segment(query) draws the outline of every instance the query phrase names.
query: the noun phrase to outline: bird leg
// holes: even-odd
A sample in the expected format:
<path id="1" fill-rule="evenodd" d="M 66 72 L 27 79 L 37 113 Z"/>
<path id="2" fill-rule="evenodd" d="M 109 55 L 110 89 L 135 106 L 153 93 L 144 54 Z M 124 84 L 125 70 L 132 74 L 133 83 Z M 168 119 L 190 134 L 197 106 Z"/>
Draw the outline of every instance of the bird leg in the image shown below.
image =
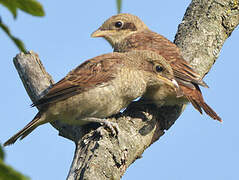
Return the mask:
<path id="1" fill-rule="evenodd" d="M 111 122 L 106 119 L 97 118 L 93 117 L 90 117 L 81 119 L 83 121 L 94 122 L 99 123 L 109 129 L 113 136 L 117 136 L 119 132 L 119 128 L 117 123 Z M 102 130 L 98 129 L 102 127 L 100 127 L 96 130 L 99 132 Z"/>

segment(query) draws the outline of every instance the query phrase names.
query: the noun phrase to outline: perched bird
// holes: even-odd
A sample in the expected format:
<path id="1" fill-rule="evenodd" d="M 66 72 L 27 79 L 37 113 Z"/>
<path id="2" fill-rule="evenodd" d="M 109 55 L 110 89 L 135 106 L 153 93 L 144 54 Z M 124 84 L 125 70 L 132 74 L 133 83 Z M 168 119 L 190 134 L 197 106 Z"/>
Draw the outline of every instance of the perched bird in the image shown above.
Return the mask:
<path id="1" fill-rule="evenodd" d="M 167 92 L 164 88 L 177 93 L 180 94 L 178 85 L 174 79 L 172 68 L 164 58 L 156 53 L 151 51 L 132 51 L 128 53 L 111 53 L 99 56 L 86 61 L 75 69 L 67 74 L 68 75 L 55 84 L 53 86 L 46 95 L 32 104 L 41 108 L 32 121 L 25 126 L 22 130 L 17 133 L 4 143 L 5 146 L 12 144 L 19 138 L 22 139 L 25 137 L 40 125 L 57 120 L 59 120 L 69 124 L 75 124 L 82 125 L 91 122 L 96 122 L 106 124 L 111 129 L 116 127 L 115 125 L 105 119 L 107 117 L 117 113 L 135 99 L 142 96 L 146 91 L 152 87 L 158 91 L 163 90 L 161 101 L 163 102 Z"/>
<path id="2" fill-rule="evenodd" d="M 214 112 L 212 108 L 207 105 L 203 98 L 202 94 L 200 90 L 199 85 L 206 87 L 208 87 L 205 82 L 203 82 L 199 74 L 195 72 L 191 66 L 184 60 L 182 56 L 179 48 L 173 43 L 161 35 L 156 33 L 152 31 L 136 16 L 129 14 L 119 14 L 111 17 L 102 24 L 96 31 L 92 33 L 91 37 L 102 37 L 106 39 L 111 45 L 114 49 L 115 52 L 128 52 L 132 50 L 150 50 L 155 52 L 164 57 L 170 64 L 173 70 L 174 76 L 182 91 L 184 96 L 180 98 L 175 98 L 175 95 L 171 95 L 167 99 L 167 104 L 169 105 L 182 104 L 190 101 L 195 108 L 202 114 L 202 109 L 211 117 L 216 120 L 222 121 L 220 117 Z M 156 100 L 154 101 L 157 105 L 157 99 L 160 99 L 161 92 L 158 93 L 148 94 L 150 98 Z"/>

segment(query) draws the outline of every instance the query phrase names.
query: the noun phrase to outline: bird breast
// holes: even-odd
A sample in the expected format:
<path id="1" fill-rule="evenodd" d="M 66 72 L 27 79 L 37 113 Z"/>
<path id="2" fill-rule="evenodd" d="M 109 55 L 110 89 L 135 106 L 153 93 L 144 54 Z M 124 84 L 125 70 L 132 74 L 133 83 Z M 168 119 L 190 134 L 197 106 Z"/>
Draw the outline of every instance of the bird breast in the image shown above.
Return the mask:
<path id="1" fill-rule="evenodd" d="M 89 117 L 104 118 L 120 112 L 120 110 L 126 107 L 130 102 L 139 97 L 142 96 L 146 89 L 146 83 L 143 77 L 143 73 L 139 71 L 124 69 L 123 67 L 116 75 L 114 79 L 113 79 L 108 82 L 98 85 L 97 86 L 79 94 L 71 97 L 63 101 L 58 102 L 50 105 L 47 111 L 47 118 L 50 118 L 54 120 L 58 119 L 65 122 L 69 124 L 77 124 L 81 125 L 86 123 L 80 119 Z"/>
<path id="2" fill-rule="evenodd" d="M 178 98 L 177 99 L 175 90 L 171 87 L 165 84 L 161 86 L 154 86 L 147 89 L 147 91 L 143 97 L 144 97 L 144 99 L 148 100 L 159 106 L 159 107 L 163 105 L 177 105 L 187 103 L 187 99 L 183 96 Z"/>

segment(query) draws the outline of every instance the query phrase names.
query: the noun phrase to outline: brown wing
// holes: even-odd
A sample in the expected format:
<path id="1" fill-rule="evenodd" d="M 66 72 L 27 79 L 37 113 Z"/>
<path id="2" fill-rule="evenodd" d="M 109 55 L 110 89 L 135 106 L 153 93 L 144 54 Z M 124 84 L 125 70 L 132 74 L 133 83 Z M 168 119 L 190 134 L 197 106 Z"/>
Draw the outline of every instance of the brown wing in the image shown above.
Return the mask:
<path id="1" fill-rule="evenodd" d="M 102 55 L 86 61 L 75 69 L 68 73 L 67 76 L 55 84 L 53 86 L 45 96 L 40 99 L 36 102 L 34 102 L 32 106 L 36 106 L 46 104 L 52 103 L 63 100 L 70 97 L 83 92 L 93 87 L 100 85 L 109 81 L 114 78 L 118 67 L 119 67 L 121 59 L 119 55 L 111 53 L 111 54 Z"/>
<path id="2" fill-rule="evenodd" d="M 136 33 L 127 38 L 125 42 L 124 43 L 123 48 L 118 51 L 121 51 L 128 51 L 133 49 L 144 50 L 149 50 L 154 51 L 158 53 L 164 57 L 165 59 L 169 61 L 173 69 L 176 79 L 182 83 L 182 84 L 185 83 L 185 86 L 190 86 L 190 82 L 206 87 L 208 87 L 206 83 L 202 81 L 201 77 L 197 74 L 189 64 L 185 61 L 181 55 L 180 50 L 177 46 L 166 38 L 158 34 L 151 31 L 144 31 L 142 32 Z M 117 50 L 117 46 L 115 50 L 116 52 Z"/>
<path id="3" fill-rule="evenodd" d="M 149 50 L 154 51 L 162 55 L 165 59 L 169 61 L 174 73 L 175 78 L 179 84 L 184 94 L 187 98 L 198 111 L 202 114 L 202 109 L 211 117 L 219 121 L 222 121 L 220 117 L 206 104 L 203 98 L 202 94 L 198 85 L 205 86 L 203 87 L 208 87 L 206 83 L 202 81 L 201 77 L 196 73 L 193 69 L 183 58 L 178 47 L 173 43 L 164 37 L 158 34 L 151 31 L 145 31 L 136 33 L 127 38 L 123 45 L 115 48 L 115 51 L 119 51 L 123 52 L 128 51 L 135 49 L 140 50 Z"/>

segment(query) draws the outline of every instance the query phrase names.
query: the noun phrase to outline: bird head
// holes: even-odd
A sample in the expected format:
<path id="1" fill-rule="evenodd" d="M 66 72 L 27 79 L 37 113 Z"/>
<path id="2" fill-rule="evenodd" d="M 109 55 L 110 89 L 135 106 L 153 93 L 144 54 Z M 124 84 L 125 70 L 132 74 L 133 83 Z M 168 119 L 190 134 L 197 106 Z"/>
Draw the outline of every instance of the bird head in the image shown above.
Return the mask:
<path id="1" fill-rule="evenodd" d="M 124 54 L 129 58 L 133 57 L 132 61 L 137 62 L 137 66 L 140 66 L 140 70 L 141 69 L 146 73 L 144 74 L 148 79 L 148 83 L 150 83 L 150 86 L 160 87 L 164 86 L 165 87 L 169 86 L 170 87 L 175 91 L 177 97 L 179 97 L 183 96 L 182 90 L 180 88 L 176 80 L 175 79 L 173 71 L 171 66 L 167 60 L 162 56 L 152 51 L 146 50 L 134 50 L 132 51 Z"/>
<path id="2" fill-rule="evenodd" d="M 119 43 L 123 40 L 128 36 L 134 33 L 145 30 L 148 30 L 148 28 L 144 23 L 144 22 L 140 20 L 137 16 L 125 13 L 123 13 L 111 17 L 104 22 L 98 29 L 91 34 L 91 37 L 102 37 L 106 39 L 112 46 L 114 46 L 118 43 Z"/>

